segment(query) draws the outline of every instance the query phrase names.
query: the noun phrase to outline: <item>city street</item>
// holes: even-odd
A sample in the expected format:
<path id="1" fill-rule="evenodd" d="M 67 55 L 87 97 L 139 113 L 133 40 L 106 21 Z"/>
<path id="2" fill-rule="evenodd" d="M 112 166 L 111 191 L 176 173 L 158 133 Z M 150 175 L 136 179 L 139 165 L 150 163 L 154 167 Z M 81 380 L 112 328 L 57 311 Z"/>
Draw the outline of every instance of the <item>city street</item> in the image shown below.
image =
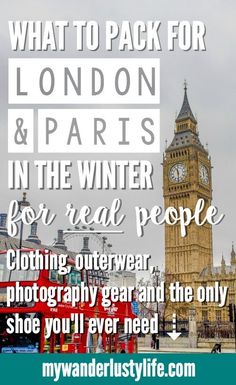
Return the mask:
<path id="1" fill-rule="evenodd" d="M 138 339 L 138 353 L 147 353 L 158 354 L 189 353 L 211 353 L 212 347 L 214 346 L 204 347 L 194 348 L 190 348 L 186 346 L 186 341 L 182 342 L 183 338 L 178 339 L 169 346 L 170 344 L 170 340 L 168 337 L 166 338 L 164 343 L 163 344 L 163 339 L 161 339 L 160 347 L 158 350 L 151 348 L 151 339 L 150 335 L 146 335 L 148 336 L 144 337 Z M 235 349 L 231 347 L 229 348 L 225 348 L 224 345 L 221 349 L 221 353 L 235 353 Z M 162 346 L 165 344 L 167 346 Z"/>
<path id="2" fill-rule="evenodd" d="M 151 347 L 140 346 L 138 350 L 138 353 L 146 353 L 151 354 L 149 353 L 156 354 L 172 354 L 177 353 L 175 354 L 182 353 L 211 353 L 211 349 L 203 348 L 186 348 L 172 347 L 162 348 L 159 350 L 152 349 Z M 223 349 L 221 353 L 235 353 L 235 350 L 233 349 Z"/>

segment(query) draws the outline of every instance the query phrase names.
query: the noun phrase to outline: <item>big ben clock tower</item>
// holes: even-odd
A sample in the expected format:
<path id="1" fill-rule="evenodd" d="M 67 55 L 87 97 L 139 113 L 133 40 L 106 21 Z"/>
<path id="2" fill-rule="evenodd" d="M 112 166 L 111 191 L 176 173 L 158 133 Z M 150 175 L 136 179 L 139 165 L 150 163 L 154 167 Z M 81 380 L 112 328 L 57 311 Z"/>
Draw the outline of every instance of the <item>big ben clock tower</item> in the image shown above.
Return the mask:
<path id="1" fill-rule="evenodd" d="M 163 184 L 165 208 L 172 206 L 176 208 L 181 206 L 190 208 L 193 212 L 199 198 L 204 199 L 205 207 L 204 215 L 207 208 L 211 205 L 212 193 L 211 163 L 208 152 L 200 142 L 196 119 L 193 114 L 190 107 L 187 95 L 187 86 L 185 82 L 184 89 L 184 98 L 182 106 L 175 122 L 176 124 L 173 140 L 165 152 L 163 163 Z M 208 268 L 210 273 L 213 265 L 212 240 L 212 227 L 207 222 L 204 226 L 199 226 L 193 221 L 187 228 L 187 235 L 181 238 L 180 228 L 176 225 L 165 225 L 165 267 L 166 281 L 172 282 L 179 281 L 181 284 L 193 286 L 195 281 L 204 268 Z"/>

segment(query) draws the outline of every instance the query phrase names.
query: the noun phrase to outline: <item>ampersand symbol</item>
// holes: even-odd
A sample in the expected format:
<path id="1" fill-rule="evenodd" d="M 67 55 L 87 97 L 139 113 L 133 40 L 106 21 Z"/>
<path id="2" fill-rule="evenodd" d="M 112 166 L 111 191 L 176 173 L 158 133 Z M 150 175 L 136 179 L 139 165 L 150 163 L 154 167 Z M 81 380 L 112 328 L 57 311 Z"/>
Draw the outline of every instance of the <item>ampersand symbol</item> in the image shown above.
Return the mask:
<path id="1" fill-rule="evenodd" d="M 27 145 L 27 129 L 22 129 L 23 124 L 24 122 L 22 118 L 17 118 L 16 121 L 17 130 L 16 130 L 14 138 L 15 142 L 15 143 L 20 145 L 22 144 Z"/>

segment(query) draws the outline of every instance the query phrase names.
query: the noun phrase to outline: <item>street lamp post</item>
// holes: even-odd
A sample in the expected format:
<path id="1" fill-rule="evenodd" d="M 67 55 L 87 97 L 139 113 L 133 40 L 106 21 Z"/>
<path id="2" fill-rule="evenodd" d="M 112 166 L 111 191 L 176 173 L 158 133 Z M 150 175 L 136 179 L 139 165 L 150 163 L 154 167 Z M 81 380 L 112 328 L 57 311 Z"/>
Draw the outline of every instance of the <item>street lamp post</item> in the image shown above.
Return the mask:
<path id="1" fill-rule="evenodd" d="M 158 287 L 159 281 L 160 270 L 159 269 L 157 265 L 154 269 L 153 276 L 154 274 L 154 286 Z M 158 315 L 158 301 L 156 304 L 156 312 Z"/>
<path id="2" fill-rule="evenodd" d="M 102 251 L 103 255 L 105 251 L 105 246 L 107 239 L 107 237 L 103 236 L 102 239 Z"/>
<path id="3" fill-rule="evenodd" d="M 154 277 L 154 286 L 158 287 L 159 281 L 160 271 L 158 267 L 159 266 L 155 266 L 153 273 Z M 156 307 L 156 313 L 158 316 L 158 331 L 159 329 L 159 309 L 158 302 L 157 300 Z M 156 350 L 159 350 L 159 340 L 157 337 L 155 342 L 156 346 Z"/>
<path id="4" fill-rule="evenodd" d="M 22 201 L 18 201 L 18 212 L 21 213 L 23 208 L 26 207 L 30 206 L 30 204 L 26 199 L 26 192 L 23 192 L 23 196 Z M 20 234 L 19 245 L 20 255 L 21 253 L 23 238 L 23 231 L 24 225 L 22 219 L 21 218 L 20 230 Z"/>

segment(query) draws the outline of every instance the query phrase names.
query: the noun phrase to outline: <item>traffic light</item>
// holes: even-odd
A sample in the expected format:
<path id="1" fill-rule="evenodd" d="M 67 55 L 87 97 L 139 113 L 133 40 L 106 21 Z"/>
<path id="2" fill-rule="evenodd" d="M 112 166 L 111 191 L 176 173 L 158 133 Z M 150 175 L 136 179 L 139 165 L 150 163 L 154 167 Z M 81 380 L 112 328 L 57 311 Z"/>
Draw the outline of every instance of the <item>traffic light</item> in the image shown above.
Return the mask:
<path id="1" fill-rule="evenodd" d="M 234 313 L 233 309 L 234 310 L 233 304 L 232 303 L 228 305 L 229 317 L 230 322 L 233 322 L 234 320 L 234 316 L 233 311 Z"/>

